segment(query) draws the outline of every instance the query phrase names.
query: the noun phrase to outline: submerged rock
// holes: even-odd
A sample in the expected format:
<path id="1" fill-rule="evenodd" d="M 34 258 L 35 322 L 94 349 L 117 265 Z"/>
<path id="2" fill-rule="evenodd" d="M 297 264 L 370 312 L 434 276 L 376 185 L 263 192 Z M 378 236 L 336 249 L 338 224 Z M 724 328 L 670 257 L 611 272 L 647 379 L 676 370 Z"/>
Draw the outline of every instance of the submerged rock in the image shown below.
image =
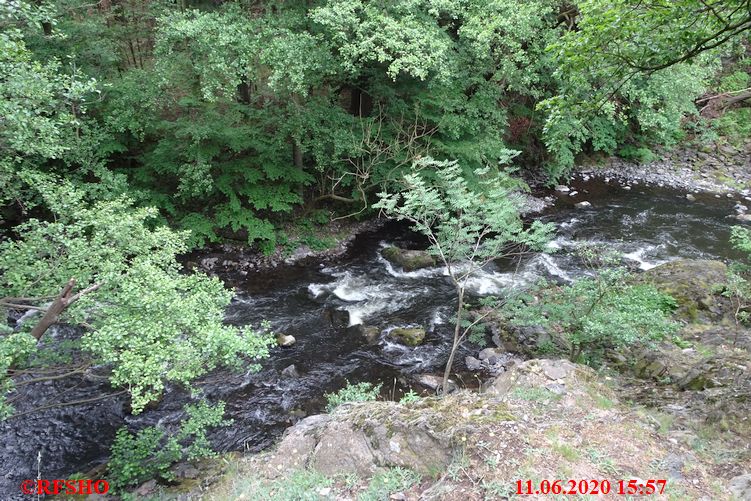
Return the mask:
<path id="1" fill-rule="evenodd" d="M 417 346 L 424 340 L 426 333 L 425 329 L 420 327 L 415 328 L 394 328 L 389 332 L 389 336 L 402 343 L 411 346 Z"/>
<path id="2" fill-rule="evenodd" d="M 426 251 L 416 250 L 406 250 L 394 246 L 390 246 L 383 249 L 381 253 L 384 258 L 393 264 L 400 266 L 404 271 L 409 272 L 419 269 L 432 267 L 436 266 L 436 259 Z"/>
<path id="3" fill-rule="evenodd" d="M 357 335 L 361 336 L 370 344 L 376 344 L 380 338 L 381 330 L 380 328 L 373 326 L 367 326 L 362 324 L 358 324 L 348 328 L 347 332 L 353 335 Z"/>

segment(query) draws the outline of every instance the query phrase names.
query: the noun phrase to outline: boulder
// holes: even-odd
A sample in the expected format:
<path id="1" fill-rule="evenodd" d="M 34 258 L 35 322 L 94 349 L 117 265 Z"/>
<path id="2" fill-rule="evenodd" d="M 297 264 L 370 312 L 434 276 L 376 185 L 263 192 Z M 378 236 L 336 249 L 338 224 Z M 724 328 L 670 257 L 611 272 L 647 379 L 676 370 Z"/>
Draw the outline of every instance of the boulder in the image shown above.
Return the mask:
<path id="1" fill-rule="evenodd" d="M 557 380 L 564 379 L 576 369 L 576 365 L 570 361 L 561 359 L 562 360 L 540 360 L 540 366 L 545 376 L 553 380 Z"/>
<path id="2" fill-rule="evenodd" d="M 479 352 L 478 358 L 481 360 L 486 360 L 492 357 L 496 357 L 502 354 L 503 352 L 495 348 L 485 348 Z"/>
<path id="3" fill-rule="evenodd" d="M 659 379 L 668 374 L 670 367 L 670 362 L 667 355 L 657 351 L 643 351 L 638 357 L 633 369 L 637 377 L 645 379 Z"/>
<path id="4" fill-rule="evenodd" d="M 517 386 L 529 388 L 544 388 L 555 395 L 564 395 L 572 388 L 582 388 L 586 387 L 580 382 L 594 379 L 595 372 L 588 367 L 576 364 L 564 359 L 532 359 L 521 363 L 515 364 L 498 377 L 483 384 L 482 391 L 490 395 L 498 397 L 505 397 Z"/>
<path id="5" fill-rule="evenodd" d="M 728 484 L 728 488 L 736 500 L 747 500 L 751 499 L 751 474 L 745 474 L 743 475 L 737 476 L 731 479 Z"/>
<path id="6" fill-rule="evenodd" d="M 465 356 L 465 364 L 467 369 L 471 371 L 477 371 L 481 369 L 482 367 L 482 362 L 476 358 L 471 356 L 467 356 L 466 358 Z"/>
<path id="7" fill-rule="evenodd" d="M 436 266 L 436 259 L 426 251 L 414 250 L 407 250 L 392 246 L 383 249 L 381 253 L 384 258 L 393 264 L 401 267 L 404 271 L 409 272 L 419 269 L 432 267 Z"/>
<path id="8" fill-rule="evenodd" d="M 326 308 L 323 312 L 324 320 L 331 323 L 334 328 L 345 328 L 349 326 L 350 322 L 350 315 L 349 311 L 340 309 L 330 308 Z"/>
<path id="9" fill-rule="evenodd" d="M 289 347 L 295 344 L 296 340 L 294 336 L 282 334 L 277 334 L 276 339 L 277 345 L 284 347 Z"/>
<path id="10" fill-rule="evenodd" d="M 389 336 L 399 342 L 413 347 L 419 345 L 424 340 L 426 333 L 425 329 L 420 327 L 412 328 L 403 328 L 402 327 L 393 329 L 389 332 Z"/>
<path id="11" fill-rule="evenodd" d="M 354 474 L 367 479 L 377 472 L 396 467 L 407 468 L 423 475 L 431 475 L 446 468 L 452 460 L 455 450 L 454 430 L 446 427 L 445 418 L 429 409 L 412 410 L 393 402 L 370 402 L 365 405 L 357 404 L 340 407 L 335 414 L 311 416 L 302 420 L 287 430 L 267 466 L 271 475 L 278 476 L 306 466 L 327 476 Z"/>
<path id="12" fill-rule="evenodd" d="M 718 318 L 722 316 L 722 298 L 719 294 L 727 280 L 727 268 L 725 264 L 719 261 L 705 260 L 677 260 L 656 267 L 644 273 L 644 279 L 654 284 L 657 289 L 672 296 L 677 302 L 679 307 L 677 314 L 693 322 L 700 320 L 702 316 Z"/>
<path id="13" fill-rule="evenodd" d="M 441 388 L 443 380 L 442 376 L 434 374 L 422 374 L 414 376 L 414 381 L 419 385 L 429 389 L 437 391 Z M 449 379 L 448 385 L 449 389 L 449 393 L 457 389 L 457 386 L 454 380 Z"/>
<path id="14" fill-rule="evenodd" d="M 580 209 L 587 208 L 591 207 L 591 203 L 587 201 L 583 201 L 575 204 L 575 207 Z"/>

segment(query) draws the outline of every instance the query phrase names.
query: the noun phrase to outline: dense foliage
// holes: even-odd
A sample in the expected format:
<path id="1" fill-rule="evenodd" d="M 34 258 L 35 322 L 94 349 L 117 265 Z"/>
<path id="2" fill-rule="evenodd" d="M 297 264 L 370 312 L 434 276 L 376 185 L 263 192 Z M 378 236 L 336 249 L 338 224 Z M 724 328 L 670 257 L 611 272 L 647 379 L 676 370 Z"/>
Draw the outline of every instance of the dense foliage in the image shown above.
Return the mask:
<path id="1" fill-rule="evenodd" d="M 173 476 L 169 469 L 173 464 L 183 459 L 193 460 L 214 455 L 205 433 L 210 428 L 227 425 L 231 422 L 223 420 L 224 404 L 210 406 L 203 401 L 196 405 L 186 405 L 185 410 L 186 417 L 180 424 L 179 429 L 173 433 L 169 433 L 157 427 L 148 427 L 141 430 L 136 434 L 132 434 L 124 427 L 118 430 L 112 449 L 112 455 L 108 465 L 108 477 L 114 492 L 121 492 L 126 488 L 155 477 L 159 477 L 166 480 L 173 480 Z"/>
<path id="2" fill-rule="evenodd" d="M 357 402 L 374 401 L 378 398 L 382 385 L 380 384 L 375 385 L 367 382 L 362 382 L 354 384 L 347 382 L 346 386 L 336 392 L 324 395 L 327 401 L 326 410 L 330 412 L 340 405 L 351 402 Z"/>
<path id="3" fill-rule="evenodd" d="M 176 257 L 197 246 L 229 239 L 255 244 L 265 251 L 291 244 L 283 223 L 369 214 L 376 208 L 413 222 L 444 261 L 460 296 L 452 356 L 472 327 L 461 317 L 464 285 L 474 271 L 512 245 L 540 246 L 548 229 L 539 224 L 525 229 L 519 217 L 518 182 L 505 170 L 511 160 L 554 181 L 568 174 L 581 153 L 601 152 L 648 161 L 655 146 L 670 146 L 703 126 L 696 100 L 712 84 L 726 97 L 711 132 L 743 141 L 751 129 L 747 34 L 750 27 L 748 3 L 735 0 L 638 1 L 634 0 L 311 0 L 304 2 L 179 0 L 100 0 L 11 0 L 0 3 L 0 312 L 8 319 L 0 324 L 0 418 L 14 412 L 6 397 L 37 368 L 75 360 L 77 374 L 94 365 L 108 369 L 112 385 L 129 394 L 135 414 L 160 396 L 168 384 L 187 385 L 219 366 L 246 367 L 267 354 L 268 335 L 222 324 L 231 293 L 217 279 L 183 272 Z M 552 301 L 547 314 L 571 333 L 572 358 L 606 335 L 614 324 L 631 325 L 613 343 L 653 337 L 647 327 L 670 328 L 660 320 L 662 299 L 647 289 L 626 285 L 616 275 L 560 289 L 570 306 Z M 156 429 L 118 435 L 114 462 L 121 487 L 159 472 L 181 456 L 188 434 L 171 438 Z M 64 341 L 44 333 L 61 321 L 76 325 L 81 337 Z M 218 424 L 220 414 L 198 410 L 204 427 Z M 586 316 L 577 311 L 580 296 L 596 299 Z M 303 229 L 311 247 L 327 245 Z M 596 316 L 606 306 L 615 312 L 610 320 Z M 599 295 L 603 283 L 618 293 Z M 203 445 L 202 431 L 191 436 Z M 166 443 L 162 454 L 152 448 Z"/>
<path id="4" fill-rule="evenodd" d="M 685 116 L 697 114 L 694 99 L 703 92 L 724 53 L 745 36 L 749 18 L 741 2 L 653 2 L 586 0 L 572 3 L 559 0 L 419 0 L 407 2 L 332 0 L 305 2 L 89 2 L 74 0 L 28 3 L 20 0 L 3 4 L 0 19 L 2 116 L 0 135 L 2 200 L 15 218 L 28 207 L 29 172 L 56 172 L 100 198 L 127 193 L 139 205 L 157 206 L 164 221 L 191 230 L 191 245 L 238 237 L 270 250 L 279 238 L 277 227 L 295 208 L 326 204 L 344 214 L 364 214 L 377 191 L 406 172 L 414 160 L 424 156 L 457 161 L 469 171 L 498 164 L 510 148 L 523 152 L 518 160 L 555 178 L 565 174 L 583 149 L 649 159 L 649 147 L 675 143 L 684 133 Z"/>
<path id="5" fill-rule="evenodd" d="M 565 349 L 569 358 L 576 362 L 596 362 L 602 359 L 607 351 L 627 346 L 646 345 L 662 339 L 676 332 L 678 325 L 670 316 L 676 305 L 673 298 L 656 290 L 653 285 L 636 283 L 634 278 L 620 268 L 607 268 L 599 271 L 593 278 L 584 278 L 566 286 L 554 286 L 543 284 L 525 296 L 520 296 L 506 306 L 506 312 L 512 324 L 544 326 Z"/>

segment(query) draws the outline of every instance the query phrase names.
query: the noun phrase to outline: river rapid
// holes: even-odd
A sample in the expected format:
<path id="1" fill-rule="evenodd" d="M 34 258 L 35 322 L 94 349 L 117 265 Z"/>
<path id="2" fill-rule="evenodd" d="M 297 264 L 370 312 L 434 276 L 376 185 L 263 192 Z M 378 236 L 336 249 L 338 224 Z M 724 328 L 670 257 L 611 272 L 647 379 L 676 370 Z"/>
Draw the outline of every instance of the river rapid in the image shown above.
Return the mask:
<path id="1" fill-rule="evenodd" d="M 398 397 L 421 374 L 440 372 L 447 358 L 451 334 L 449 321 L 456 296 L 444 270 L 439 267 L 407 273 L 395 268 L 381 257 L 380 250 L 387 245 L 424 249 L 424 242 L 402 225 L 389 223 L 375 232 L 358 235 L 347 254 L 331 262 L 309 262 L 243 276 L 231 273 L 220 276 L 238 291 L 226 314 L 228 324 L 256 326 L 268 319 L 274 331 L 295 336 L 297 343 L 290 348 L 274 348 L 259 372 L 232 373 L 218 370 L 197 384 L 208 400 L 226 400 L 227 417 L 235 420 L 233 424 L 210 433 L 211 440 L 219 451 L 242 450 L 257 451 L 269 446 L 298 417 L 321 411 L 325 404 L 324 394 L 341 388 L 347 382 L 382 382 L 384 398 Z M 645 186 L 624 187 L 595 180 L 571 185 L 578 194 L 552 193 L 557 202 L 539 218 L 557 224 L 551 254 L 532 254 L 516 266 L 493 264 L 476 275 L 469 287 L 472 295 L 501 294 L 510 288 L 522 287 L 541 278 L 566 283 L 587 272 L 571 251 L 581 242 L 599 242 L 618 252 L 633 269 L 642 271 L 677 258 L 732 259 L 738 257 L 727 243 L 737 203 L 746 201 L 697 193 L 695 202 L 687 200 L 684 192 Z M 3 499 L 12 499 L 24 478 L 36 478 L 40 451 L 42 478 L 66 478 L 77 472 L 85 472 L 105 462 L 116 430 L 124 424 L 134 430 L 150 425 L 175 426 L 182 417 L 181 408 L 192 396 L 178 388 L 170 388 L 159 404 L 134 417 L 127 412 L 127 401 L 120 395 L 89 404 L 36 411 L 0 423 L 0 462 L 5 468 L 0 484 Z M 66 379 L 25 386 L 17 395 L 16 406 L 20 414 L 42 405 L 89 398 L 112 391 L 101 374 L 87 373 Z M 387 331 L 399 326 L 422 326 L 429 332 L 423 344 L 413 348 L 392 342 Z M 382 332 L 375 343 L 369 343 L 351 327 L 356 324 L 375 326 Z M 52 332 L 50 343 L 77 335 L 74 330 L 61 326 Z M 573 203 L 588 200 L 592 207 L 577 209 Z M 281 373 L 294 364 L 297 376 Z M 476 354 L 477 349 L 469 347 L 462 354 Z M 458 369 L 462 369 L 464 356 L 458 356 Z"/>

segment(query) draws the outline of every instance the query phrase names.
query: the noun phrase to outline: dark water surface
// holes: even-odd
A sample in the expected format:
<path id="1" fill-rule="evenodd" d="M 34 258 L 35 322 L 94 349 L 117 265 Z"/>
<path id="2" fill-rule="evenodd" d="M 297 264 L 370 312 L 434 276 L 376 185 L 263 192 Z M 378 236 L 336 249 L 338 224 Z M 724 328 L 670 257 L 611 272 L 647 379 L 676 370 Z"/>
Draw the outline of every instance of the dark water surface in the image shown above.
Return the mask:
<path id="1" fill-rule="evenodd" d="M 391 224 L 374 234 L 359 235 L 348 255 L 326 265 L 314 264 L 286 267 L 262 274 L 222 277 L 239 291 L 226 315 L 229 324 L 255 326 L 267 318 L 276 332 L 294 335 L 298 342 L 291 348 L 275 348 L 259 373 L 214 373 L 198 385 L 210 400 L 226 400 L 227 414 L 235 423 L 210 435 L 218 450 L 259 450 L 270 445 L 297 416 L 318 412 L 326 405 L 322 394 L 340 389 L 346 380 L 384 382 L 384 394 L 401 391 L 413 375 L 440 371 L 448 355 L 450 329 L 447 324 L 455 296 L 442 268 L 406 273 L 396 269 L 380 257 L 379 250 L 388 243 L 417 248 L 421 242 L 399 225 Z M 570 251 L 579 242 L 599 242 L 618 252 L 636 269 L 646 269 L 679 257 L 727 259 L 738 257 L 727 244 L 736 200 L 698 194 L 696 203 L 687 201 L 683 192 L 635 186 L 630 191 L 598 181 L 574 184 L 579 196 L 557 195 L 559 201 L 540 218 L 556 223 L 555 253 L 529 256 L 516 271 L 492 266 L 476 276 L 469 287 L 474 295 L 501 293 L 505 288 L 522 286 L 543 277 L 566 282 L 585 272 Z M 38 451 L 42 451 L 42 478 L 65 478 L 76 472 L 86 471 L 105 461 L 116 430 L 125 424 L 134 429 L 159 423 L 168 426 L 179 421 L 183 404 L 191 400 L 184 390 L 170 389 L 160 404 L 138 416 L 128 416 L 125 398 L 114 397 L 86 405 L 50 409 L 20 416 L 0 424 L 0 459 L 5 475 L 0 481 L 0 499 L 13 499 L 23 478 L 36 478 Z M 40 405 L 91 398 L 109 391 L 105 380 L 89 375 L 27 386 L 17 396 L 17 410 L 22 413 Z M 425 342 L 414 349 L 390 342 L 386 332 L 396 326 L 419 326 L 429 329 Z M 382 330 L 379 342 L 372 346 L 346 326 L 359 323 L 375 326 Z M 282 378 L 281 371 L 293 363 L 301 376 L 297 378 Z M 593 207 L 579 210 L 572 204 L 586 199 Z M 60 338 L 75 334 L 61 327 L 52 336 Z"/>

